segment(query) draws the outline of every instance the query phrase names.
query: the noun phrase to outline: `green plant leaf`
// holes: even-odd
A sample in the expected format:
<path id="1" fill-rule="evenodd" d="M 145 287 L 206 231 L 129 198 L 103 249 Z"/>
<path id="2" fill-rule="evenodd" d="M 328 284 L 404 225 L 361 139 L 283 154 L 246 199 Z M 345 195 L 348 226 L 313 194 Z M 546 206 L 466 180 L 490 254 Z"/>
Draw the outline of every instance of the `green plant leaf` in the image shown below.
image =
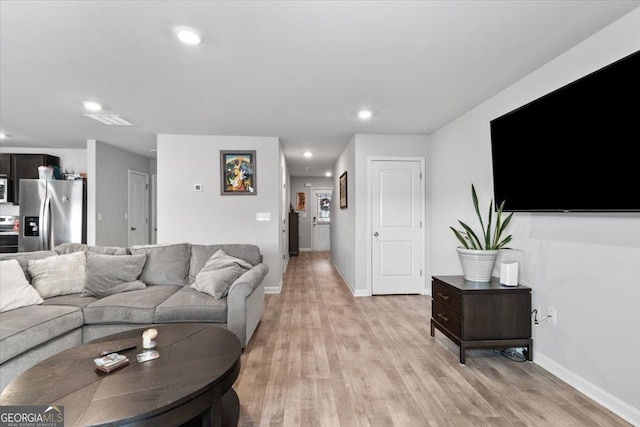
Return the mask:
<path id="1" fill-rule="evenodd" d="M 505 203 L 504 200 L 499 206 L 491 199 L 489 205 L 488 220 L 485 229 L 485 224 L 479 209 L 478 197 L 473 183 L 471 189 L 474 208 L 482 229 L 482 236 L 481 240 L 476 233 L 466 224 L 461 221 L 457 221 L 463 227 L 464 231 L 450 227 L 458 239 L 466 249 L 489 250 L 497 250 L 502 248 L 511 241 L 513 236 L 509 235 L 501 239 L 513 216 L 513 211 L 503 220 L 503 211 Z M 493 221 L 494 215 L 494 206 L 497 208 L 495 214 L 495 226 Z"/>
<path id="2" fill-rule="evenodd" d="M 460 232 L 452 227 L 450 227 L 458 239 L 466 249 L 469 249 L 468 243 L 467 242 L 463 237 Z"/>
<path id="3" fill-rule="evenodd" d="M 459 221 L 460 225 L 464 228 L 467 233 L 468 239 L 471 245 L 471 249 L 483 249 L 481 241 L 478 238 L 474 231 L 467 225 L 461 221 Z"/>

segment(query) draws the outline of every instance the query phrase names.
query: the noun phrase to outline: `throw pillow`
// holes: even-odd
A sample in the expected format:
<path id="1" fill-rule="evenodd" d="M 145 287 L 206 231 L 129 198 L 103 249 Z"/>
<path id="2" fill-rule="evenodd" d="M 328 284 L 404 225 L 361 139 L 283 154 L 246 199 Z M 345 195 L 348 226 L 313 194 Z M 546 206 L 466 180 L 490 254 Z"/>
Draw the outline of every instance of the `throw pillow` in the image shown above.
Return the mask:
<path id="1" fill-rule="evenodd" d="M 26 279 L 23 271 L 17 260 L 13 259 L 12 260 L 0 261 L 0 270 L 2 277 L 0 281 L 0 312 L 3 312 L 27 306 L 40 304 L 44 301 L 35 289 L 29 283 Z"/>
<path id="2" fill-rule="evenodd" d="M 54 256 L 38 260 L 30 260 L 28 267 L 29 273 L 32 279 L 32 285 L 38 292 L 42 298 L 50 298 L 56 296 L 70 294 L 81 293 L 84 287 L 86 270 L 86 258 L 84 252 L 70 253 L 72 254 Z"/>
<path id="3" fill-rule="evenodd" d="M 91 252 L 86 252 L 87 266 L 86 282 L 84 288 L 85 295 L 95 296 L 100 298 L 118 293 L 146 288 L 145 283 L 136 279 L 139 277 L 146 262 L 146 255 L 142 254 L 138 255 L 121 255 L 119 256 L 99 254 Z"/>
<path id="4" fill-rule="evenodd" d="M 205 265 L 196 276 L 195 282 L 190 286 L 194 289 L 208 294 L 217 299 L 221 299 L 227 295 L 230 285 L 244 273 L 253 267 L 251 264 L 241 259 L 230 256 L 220 249 L 209 258 Z"/>

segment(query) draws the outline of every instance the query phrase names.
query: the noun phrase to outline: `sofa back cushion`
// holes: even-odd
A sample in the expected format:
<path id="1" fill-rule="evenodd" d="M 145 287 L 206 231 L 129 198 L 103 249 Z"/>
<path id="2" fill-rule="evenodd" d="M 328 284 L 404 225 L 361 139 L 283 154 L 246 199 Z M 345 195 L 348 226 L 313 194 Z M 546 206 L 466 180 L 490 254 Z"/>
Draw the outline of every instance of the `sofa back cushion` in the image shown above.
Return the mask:
<path id="1" fill-rule="evenodd" d="M 86 253 L 87 263 L 87 274 L 84 292 L 88 295 L 101 298 L 118 293 L 147 288 L 145 283 L 137 279 L 140 275 L 146 261 L 146 254 L 114 256 L 94 253 L 90 251 Z"/>
<path id="2" fill-rule="evenodd" d="M 41 259 L 59 255 L 55 250 L 51 250 L 49 251 L 45 251 L 23 252 L 14 253 L 0 254 L 0 260 L 4 260 L 15 259 L 17 260 L 25 275 L 27 281 L 31 282 L 31 277 L 28 270 L 29 262 L 31 260 Z"/>
<path id="3" fill-rule="evenodd" d="M 67 254 L 76 252 L 81 251 L 107 255 L 128 255 L 129 253 L 128 248 L 124 247 L 100 246 L 94 246 L 81 243 L 63 243 L 58 245 L 53 249 L 59 254 Z"/>
<path id="4" fill-rule="evenodd" d="M 232 244 L 210 245 L 201 245 L 193 244 L 191 247 L 191 256 L 188 280 L 190 284 L 195 282 L 197 275 L 211 257 L 221 248 L 227 255 L 241 259 L 249 263 L 254 266 L 258 264 L 263 260 L 258 246 L 251 244 Z"/>
<path id="5" fill-rule="evenodd" d="M 143 269 L 139 279 L 149 285 L 177 285 L 184 286 L 188 283 L 191 253 L 190 244 L 186 243 L 180 244 L 152 245 L 145 245 L 133 246 L 129 248 L 130 252 L 134 255 L 145 254 L 147 258 Z"/>

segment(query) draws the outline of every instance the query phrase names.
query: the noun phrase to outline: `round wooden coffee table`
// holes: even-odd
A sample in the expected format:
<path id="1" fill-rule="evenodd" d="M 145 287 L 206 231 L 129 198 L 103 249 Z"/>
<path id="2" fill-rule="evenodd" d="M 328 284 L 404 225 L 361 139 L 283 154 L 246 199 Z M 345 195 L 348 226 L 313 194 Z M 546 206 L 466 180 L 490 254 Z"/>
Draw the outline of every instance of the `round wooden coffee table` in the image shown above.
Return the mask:
<path id="1" fill-rule="evenodd" d="M 142 363 L 137 363 L 136 354 L 143 352 L 141 335 L 144 328 L 111 335 L 64 351 L 41 362 L 23 373 L 9 384 L 0 396 L 0 405 L 41 405 L 64 406 L 65 426 L 111 425 L 178 426 L 202 417 L 202 425 L 236 425 L 239 415 L 239 401 L 232 387 L 240 371 L 241 342 L 233 333 L 210 324 L 196 323 L 154 325 L 158 332 L 157 349 L 160 355 L 158 359 Z M 130 360 L 128 365 L 108 374 L 97 370 L 93 361 L 102 350 L 115 348 L 124 344 L 135 344 L 138 348 L 120 352 Z"/>

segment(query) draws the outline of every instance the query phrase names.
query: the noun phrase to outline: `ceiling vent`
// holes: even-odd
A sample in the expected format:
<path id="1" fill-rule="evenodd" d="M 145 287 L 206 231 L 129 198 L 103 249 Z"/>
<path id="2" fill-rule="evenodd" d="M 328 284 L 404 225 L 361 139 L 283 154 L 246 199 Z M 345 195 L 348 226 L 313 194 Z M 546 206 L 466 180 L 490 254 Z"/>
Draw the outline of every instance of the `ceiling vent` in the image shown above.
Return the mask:
<path id="1" fill-rule="evenodd" d="M 125 120 L 118 115 L 93 114 L 83 114 L 86 116 L 107 125 L 124 126 L 132 126 L 132 123 Z"/>

